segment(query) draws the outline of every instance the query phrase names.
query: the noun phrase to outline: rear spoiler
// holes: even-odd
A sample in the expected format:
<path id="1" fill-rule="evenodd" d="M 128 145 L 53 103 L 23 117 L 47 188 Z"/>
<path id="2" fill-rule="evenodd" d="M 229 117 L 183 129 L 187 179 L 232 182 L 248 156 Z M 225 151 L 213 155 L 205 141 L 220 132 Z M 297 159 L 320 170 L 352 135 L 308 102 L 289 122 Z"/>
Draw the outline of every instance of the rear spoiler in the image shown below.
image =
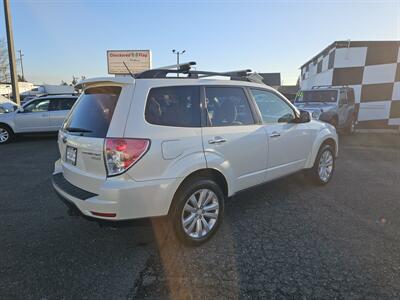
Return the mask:
<path id="1" fill-rule="evenodd" d="M 75 85 L 75 90 L 84 89 L 86 86 L 94 84 L 101 83 L 108 84 L 106 83 L 116 84 L 114 83 L 121 84 L 130 84 L 134 83 L 134 79 L 131 77 L 97 77 L 99 78 L 95 78 L 85 79 L 79 82 Z"/>

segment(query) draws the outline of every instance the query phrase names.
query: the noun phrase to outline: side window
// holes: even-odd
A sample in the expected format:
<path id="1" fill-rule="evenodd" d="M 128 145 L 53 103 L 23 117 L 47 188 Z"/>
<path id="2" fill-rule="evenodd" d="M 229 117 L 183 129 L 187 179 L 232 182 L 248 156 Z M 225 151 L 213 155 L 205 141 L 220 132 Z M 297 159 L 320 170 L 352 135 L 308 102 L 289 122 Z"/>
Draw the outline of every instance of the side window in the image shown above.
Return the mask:
<path id="1" fill-rule="evenodd" d="M 248 101 L 243 88 L 239 87 L 205 87 L 206 95 L 206 105 L 208 114 L 208 118 L 211 126 L 228 126 L 247 125 L 254 124 L 254 120 L 250 109 Z"/>
<path id="2" fill-rule="evenodd" d="M 341 90 L 340 93 L 339 105 L 340 104 L 347 104 L 348 102 L 347 98 L 346 91 Z"/>
<path id="3" fill-rule="evenodd" d="M 45 112 L 49 110 L 49 106 L 50 100 L 46 99 L 41 99 L 32 102 L 26 106 L 24 108 L 24 112 L 28 113 L 31 112 Z"/>
<path id="4" fill-rule="evenodd" d="M 49 110 L 51 111 L 55 111 L 70 110 L 76 100 L 75 98 L 67 98 L 63 99 L 59 98 L 61 99 L 53 99 L 50 101 L 50 105 Z"/>
<path id="5" fill-rule="evenodd" d="M 334 65 L 335 53 L 335 51 L 331 51 L 333 52 L 329 53 L 328 64 L 328 69 L 332 69 Z"/>
<path id="6" fill-rule="evenodd" d="M 145 118 L 148 123 L 159 125 L 181 127 L 201 127 L 200 98 L 200 88 L 197 86 L 176 86 L 174 87 L 168 87 L 152 88 L 149 93 L 145 111 Z"/>
<path id="7" fill-rule="evenodd" d="M 273 93 L 268 91 L 261 90 L 255 89 L 251 89 L 252 94 L 262 115 L 263 122 L 268 124 L 275 123 L 285 123 L 290 122 L 295 119 L 295 114 L 292 108 L 282 99 Z"/>
<path id="8" fill-rule="evenodd" d="M 60 110 L 60 106 L 62 101 L 62 99 L 52 99 L 50 102 L 49 107 L 49 111 L 56 111 Z"/>
<path id="9" fill-rule="evenodd" d="M 318 61 L 317 68 L 317 73 L 321 73 L 322 71 L 322 59 L 319 63 Z"/>
<path id="10" fill-rule="evenodd" d="M 70 110 L 77 99 L 75 98 L 64 98 L 66 99 L 61 99 L 60 103 L 59 110 Z"/>

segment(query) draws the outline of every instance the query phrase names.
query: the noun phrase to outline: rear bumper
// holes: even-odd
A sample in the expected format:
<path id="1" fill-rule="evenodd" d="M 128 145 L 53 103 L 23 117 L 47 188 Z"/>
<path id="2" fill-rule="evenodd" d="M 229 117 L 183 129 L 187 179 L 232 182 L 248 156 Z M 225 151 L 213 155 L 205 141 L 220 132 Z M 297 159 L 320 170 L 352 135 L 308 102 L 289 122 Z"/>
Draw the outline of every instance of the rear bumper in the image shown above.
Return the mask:
<path id="1" fill-rule="evenodd" d="M 68 214 L 72 216 L 80 216 L 85 217 L 85 215 L 80 211 L 76 205 L 61 193 L 59 191 L 57 183 L 56 184 L 54 176 L 53 174 L 52 182 L 54 189 L 54 190 L 56 194 L 63 203 L 67 206 L 68 210 Z"/>
<path id="2" fill-rule="evenodd" d="M 71 214 L 83 216 L 90 219 L 113 221 L 129 220 L 166 215 L 177 187 L 179 180 L 175 179 L 147 181 L 145 182 L 138 182 L 131 180 L 116 180 L 115 178 L 111 180 L 106 179 L 96 194 L 85 190 L 72 184 L 65 179 L 62 172 L 53 173 L 52 181 L 53 187 L 58 196 L 67 206 Z M 98 214 L 111 214 L 112 216 L 95 215 Z"/>
<path id="3" fill-rule="evenodd" d="M 60 200 L 67 206 L 68 210 L 68 215 L 72 216 L 76 216 L 85 218 L 86 220 L 98 223 L 100 226 L 109 227 L 121 227 L 130 226 L 138 223 L 136 221 L 140 219 L 123 220 L 111 220 L 101 219 L 85 215 L 79 209 L 74 203 L 67 198 L 65 198 L 61 193 L 60 194 L 56 188 L 55 191 Z M 54 177 L 53 180 L 53 185 L 55 184 L 54 181 Z M 141 222 L 140 225 L 142 224 Z"/>

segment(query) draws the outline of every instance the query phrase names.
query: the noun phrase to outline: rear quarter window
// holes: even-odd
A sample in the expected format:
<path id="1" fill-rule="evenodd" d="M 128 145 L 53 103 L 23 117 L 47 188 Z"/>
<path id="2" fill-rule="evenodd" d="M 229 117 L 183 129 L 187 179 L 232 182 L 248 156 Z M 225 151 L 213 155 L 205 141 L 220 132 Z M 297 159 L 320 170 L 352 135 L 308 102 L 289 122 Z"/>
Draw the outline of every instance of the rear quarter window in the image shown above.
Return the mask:
<path id="1" fill-rule="evenodd" d="M 200 87 L 196 86 L 174 86 L 172 87 L 166 87 L 152 88 L 149 93 L 147 100 L 145 112 L 145 118 L 148 123 L 158 125 L 180 127 L 200 127 L 201 123 L 200 102 Z"/>
<path id="2" fill-rule="evenodd" d="M 121 87 L 109 86 L 101 87 L 89 88 L 79 97 L 77 104 L 63 126 L 63 130 L 72 134 L 77 134 L 85 136 L 102 138 L 106 137 L 109 126 L 121 91 Z"/>

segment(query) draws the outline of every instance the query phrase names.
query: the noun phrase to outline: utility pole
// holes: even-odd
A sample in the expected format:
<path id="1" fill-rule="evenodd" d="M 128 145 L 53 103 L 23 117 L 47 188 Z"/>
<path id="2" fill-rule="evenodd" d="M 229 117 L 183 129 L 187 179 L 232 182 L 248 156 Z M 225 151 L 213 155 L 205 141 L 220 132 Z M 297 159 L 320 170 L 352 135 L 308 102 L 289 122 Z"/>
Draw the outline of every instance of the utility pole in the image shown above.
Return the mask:
<path id="1" fill-rule="evenodd" d="M 19 54 L 20 59 L 19 57 L 21 69 L 22 75 L 22 80 L 26 81 L 25 80 L 24 73 L 23 65 L 23 61 L 22 56 L 23 58 L 24 54 L 22 54 L 22 50 L 18 50 Z"/>
<path id="2" fill-rule="evenodd" d="M 174 49 L 173 48 L 172 53 L 173 53 L 177 55 L 177 70 L 179 71 L 179 59 L 180 55 L 184 54 L 186 51 L 187 50 L 179 51 L 178 51 Z M 177 73 L 177 77 L 179 77 L 179 72 Z"/>
<path id="3" fill-rule="evenodd" d="M 4 9 L 6 28 L 7 38 L 8 50 L 10 70 L 11 75 L 12 89 L 14 101 L 15 102 L 19 105 L 20 105 L 20 101 L 18 85 L 18 81 L 16 69 L 16 65 L 14 45 L 12 29 L 11 15 L 10 10 L 9 0 L 3 0 L 4 4 Z"/>

